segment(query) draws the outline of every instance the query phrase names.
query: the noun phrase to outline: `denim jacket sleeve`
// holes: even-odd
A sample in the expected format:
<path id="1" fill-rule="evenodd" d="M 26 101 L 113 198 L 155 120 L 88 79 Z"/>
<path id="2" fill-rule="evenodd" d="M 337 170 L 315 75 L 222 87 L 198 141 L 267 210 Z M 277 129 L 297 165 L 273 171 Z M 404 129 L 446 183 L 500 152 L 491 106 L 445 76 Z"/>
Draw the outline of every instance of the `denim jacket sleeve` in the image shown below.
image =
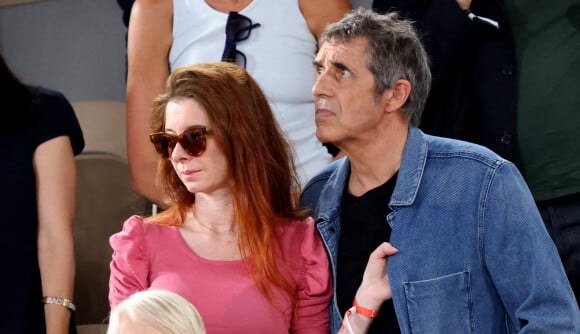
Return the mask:
<path id="1" fill-rule="evenodd" d="M 508 313 L 510 331 L 521 333 L 580 333 L 580 312 L 555 247 L 545 228 L 539 212 L 535 208 L 535 203 L 523 178 L 513 164 L 504 162 L 489 175 L 488 187 L 482 195 L 480 218 L 480 250 L 484 264 Z"/>

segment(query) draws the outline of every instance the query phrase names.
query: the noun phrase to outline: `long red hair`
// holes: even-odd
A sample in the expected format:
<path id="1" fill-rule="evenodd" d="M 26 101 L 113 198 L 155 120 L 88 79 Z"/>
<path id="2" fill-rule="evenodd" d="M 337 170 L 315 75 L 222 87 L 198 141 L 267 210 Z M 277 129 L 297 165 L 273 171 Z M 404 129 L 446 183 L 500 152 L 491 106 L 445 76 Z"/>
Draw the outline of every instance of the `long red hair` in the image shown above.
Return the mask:
<path id="1" fill-rule="evenodd" d="M 300 220 L 305 218 L 305 213 L 297 208 L 296 195 L 300 190 L 291 148 L 282 133 L 273 115 L 267 100 L 255 80 L 243 69 L 236 65 L 222 62 L 210 62 L 177 69 L 169 76 L 166 91 L 155 100 L 152 116 L 153 132 L 165 131 L 165 110 L 169 101 L 187 98 L 193 99 L 203 107 L 208 116 L 212 134 L 227 157 L 231 179 L 230 185 L 234 203 L 234 220 L 239 232 L 238 243 L 242 255 L 257 287 L 270 302 L 277 306 L 271 286 L 277 287 L 286 293 L 294 303 L 296 299 L 294 285 L 280 271 L 275 260 L 276 231 L 290 220 Z M 160 158 L 158 176 L 160 184 L 174 204 L 167 210 L 151 219 L 163 225 L 182 225 L 186 212 L 195 204 L 195 195 L 187 190 L 175 172 L 169 159 Z"/>

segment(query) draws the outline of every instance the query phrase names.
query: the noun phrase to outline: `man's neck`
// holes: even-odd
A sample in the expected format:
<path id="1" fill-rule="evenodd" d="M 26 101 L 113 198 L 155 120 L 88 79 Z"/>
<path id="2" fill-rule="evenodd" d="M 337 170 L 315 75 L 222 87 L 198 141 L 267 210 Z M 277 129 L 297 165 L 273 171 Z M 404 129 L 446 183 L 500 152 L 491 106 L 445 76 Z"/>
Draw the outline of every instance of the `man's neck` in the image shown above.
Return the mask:
<path id="1" fill-rule="evenodd" d="M 345 153 L 349 158 L 351 165 L 351 172 L 348 183 L 349 192 L 356 196 L 359 196 L 383 184 L 387 181 L 399 170 L 406 141 L 408 134 L 408 127 L 388 128 L 373 140 L 353 148 L 345 148 Z"/>

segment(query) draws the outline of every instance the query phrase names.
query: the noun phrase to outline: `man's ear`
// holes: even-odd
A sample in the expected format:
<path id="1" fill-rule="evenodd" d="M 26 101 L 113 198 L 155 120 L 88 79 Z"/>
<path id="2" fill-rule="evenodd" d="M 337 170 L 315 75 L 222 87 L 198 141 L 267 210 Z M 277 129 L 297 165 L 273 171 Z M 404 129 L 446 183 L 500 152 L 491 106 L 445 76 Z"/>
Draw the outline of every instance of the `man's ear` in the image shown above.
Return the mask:
<path id="1" fill-rule="evenodd" d="M 408 99 L 411 92 L 411 84 L 409 81 L 402 79 L 396 81 L 394 85 L 390 88 L 384 91 L 383 98 L 386 99 L 386 111 L 389 112 L 395 111 L 401 109 L 402 107 Z"/>

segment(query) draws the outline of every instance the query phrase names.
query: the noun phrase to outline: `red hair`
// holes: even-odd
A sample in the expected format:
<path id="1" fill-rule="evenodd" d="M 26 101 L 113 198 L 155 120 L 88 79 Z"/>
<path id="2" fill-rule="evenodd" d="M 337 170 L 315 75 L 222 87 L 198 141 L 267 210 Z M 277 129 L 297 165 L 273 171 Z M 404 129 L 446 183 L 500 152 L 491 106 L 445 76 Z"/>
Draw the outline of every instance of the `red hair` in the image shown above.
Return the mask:
<path id="1" fill-rule="evenodd" d="M 295 302 L 294 284 L 285 277 L 278 268 L 275 259 L 276 231 L 290 220 L 301 220 L 305 218 L 305 212 L 298 209 L 295 194 L 299 193 L 300 188 L 293 160 L 292 152 L 273 115 L 267 100 L 256 82 L 245 70 L 234 64 L 219 62 L 208 62 L 178 69 L 169 76 L 166 92 L 155 100 L 152 118 L 153 132 L 165 131 L 165 109 L 169 101 L 191 98 L 201 105 L 207 113 L 212 133 L 227 158 L 231 175 L 230 186 L 234 204 L 234 220 L 239 232 L 238 243 L 240 251 L 257 287 L 270 302 L 277 306 L 271 286 L 281 289 Z M 183 225 L 186 211 L 195 204 L 195 195 L 187 190 L 175 172 L 169 159 L 160 159 L 158 175 L 159 181 L 174 204 L 166 211 L 152 218 L 157 223 L 167 225 Z"/>

